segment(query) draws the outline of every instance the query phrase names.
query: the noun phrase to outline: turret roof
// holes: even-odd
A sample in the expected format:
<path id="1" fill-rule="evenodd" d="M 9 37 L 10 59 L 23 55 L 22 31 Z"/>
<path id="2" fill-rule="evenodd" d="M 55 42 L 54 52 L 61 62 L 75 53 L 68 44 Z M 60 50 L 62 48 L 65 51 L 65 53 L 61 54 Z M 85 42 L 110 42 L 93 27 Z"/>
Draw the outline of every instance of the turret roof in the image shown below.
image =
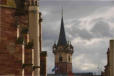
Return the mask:
<path id="1" fill-rule="evenodd" d="M 63 14 L 62 15 L 61 22 L 61 26 L 60 31 L 58 43 L 57 45 L 59 46 L 60 45 L 66 45 L 67 43 L 65 32 L 64 25 Z"/>

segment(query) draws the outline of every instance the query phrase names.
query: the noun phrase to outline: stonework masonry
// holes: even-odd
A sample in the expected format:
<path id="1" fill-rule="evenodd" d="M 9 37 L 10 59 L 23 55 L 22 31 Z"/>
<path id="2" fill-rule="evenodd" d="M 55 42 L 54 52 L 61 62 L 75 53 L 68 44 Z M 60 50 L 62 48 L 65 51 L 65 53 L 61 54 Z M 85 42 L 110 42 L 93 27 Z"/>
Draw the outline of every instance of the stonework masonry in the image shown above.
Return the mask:
<path id="1" fill-rule="evenodd" d="M 1 70 L 0 71 L 0 75 L 17 76 L 40 76 L 41 73 L 44 76 L 46 76 L 46 58 L 47 54 L 45 51 L 45 53 L 42 52 L 41 48 L 41 14 L 39 17 L 39 8 L 37 0 L 30 0 L 33 2 L 29 2 L 29 0 L 25 0 L 28 2 L 23 3 L 23 1 L 19 0 L 14 0 L 11 2 L 6 2 L 10 0 L 6 0 L 4 3 L 4 0 L 0 0 L 0 69 L 3 69 Z M 22 5 L 25 4 L 27 5 L 25 7 L 19 6 Z M 40 53 L 44 53 L 43 54 L 44 55 L 40 55 Z M 43 62 L 42 63 L 42 64 L 39 63 Z M 41 71 L 44 70 L 44 72 Z M 42 65 L 42 69 L 41 67 Z M 33 5 L 30 5 L 31 4 Z M 17 6 L 14 6 L 15 5 Z"/>
<path id="2" fill-rule="evenodd" d="M 16 36 L 17 38 L 16 32 L 16 28 L 14 24 L 15 19 L 13 15 L 14 15 L 15 11 L 15 9 L 11 8 L 0 7 L 0 15 L 1 13 L 0 18 L 0 69 L 3 69 L 0 71 L 0 75 L 5 75 L 3 74 L 7 75 L 20 74 L 19 71 L 21 71 L 21 69 L 19 69 L 21 66 L 21 51 L 19 51 L 19 49 L 21 50 L 22 48 L 22 47 L 15 44 L 16 38 L 17 40 Z M 17 48 L 18 46 L 18 50 L 17 51 L 15 51 Z M 18 56 L 20 56 L 19 60 L 18 57 Z M 17 53 L 19 54 L 14 54 Z M 14 66 L 15 65 L 17 66 Z"/>
<path id="3" fill-rule="evenodd" d="M 101 74 L 104 76 L 114 76 L 114 40 L 110 40 L 110 43 L 109 48 L 107 54 L 107 65 L 105 67 L 105 71 Z"/>
<path id="4" fill-rule="evenodd" d="M 39 44 L 40 46 L 39 37 L 39 22 L 38 24 L 39 18 L 39 11 L 37 10 L 39 10 L 37 6 L 29 6 L 29 27 L 30 33 L 29 31 L 30 36 L 30 40 L 32 40 L 34 44 L 34 51 L 35 49 L 34 54 L 34 62 L 35 60 L 34 64 L 35 66 L 39 66 L 40 67 L 40 49 L 38 48 L 40 48 Z M 40 68 L 38 68 L 35 70 L 36 75 L 40 74 Z"/>

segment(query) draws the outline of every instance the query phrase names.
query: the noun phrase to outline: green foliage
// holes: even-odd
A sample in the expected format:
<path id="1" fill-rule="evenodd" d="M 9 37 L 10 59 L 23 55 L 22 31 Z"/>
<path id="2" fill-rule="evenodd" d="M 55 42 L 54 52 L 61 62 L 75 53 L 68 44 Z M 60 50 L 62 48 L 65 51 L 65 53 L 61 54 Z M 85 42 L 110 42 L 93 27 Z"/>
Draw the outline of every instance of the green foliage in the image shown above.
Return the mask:
<path id="1" fill-rule="evenodd" d="M 28 32 L 28 28 L 27 27 L 23 27 L 21 33 L 23 34 L 27 34 Z"/>
<path id="2" fill-rule="evenodd" d="M 39 54 L 42 56 L 47 56 L 47 52 L 45 51 L 43 51 Z"/>
<path id="3" fill-rule="evenodd" d="M 24 46 L 28 49 L 32 49 L 33 47 L 33 42 L 30 42 Z"/>
<path id="4" fill-rule="evenodd" d="M 19 37 L 18 39 L 17 37 L 16 43 L 19 44 L 23 44 L 24 38 L 23 37 Z"/>

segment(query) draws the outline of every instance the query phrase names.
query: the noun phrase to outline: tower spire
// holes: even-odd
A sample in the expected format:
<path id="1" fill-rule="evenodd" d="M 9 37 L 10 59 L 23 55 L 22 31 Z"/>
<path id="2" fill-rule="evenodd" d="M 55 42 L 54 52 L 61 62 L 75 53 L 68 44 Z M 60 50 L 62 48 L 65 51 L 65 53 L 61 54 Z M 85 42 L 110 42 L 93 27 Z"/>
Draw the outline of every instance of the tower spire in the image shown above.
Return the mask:
<path id="1" fill-rule="evenodd" d="M 64 26 L 63 13 L 63 8 L 62 10 L 62 14 L 61 12 L 62 16 L 61 21 L 61 25 L 59 37 L 58 44 L 57 43 L 58 47 L 60 45 L 66 45 L 67 43 L 65 32 Z"/>
<path id="2" fill-rule="evenodd" d="M 58 41 L 57 46 L 55 43 L 53 46 L 53 52 L 55 56 L 55 66 L 56 66 L 60 69 L 56 71 L 55 72 L 55 73 L 57 76 L 62 75 L 69 74 L 67 73 L 72 73 L 72 61 L 73 47 L 70 43 L 67 43 L 65 32 L 64 26 L 63 13 L 63 8 L 61 11 L 61 21 L 60 32 Z"/>
<path id="3" fill-rule="evenodd" d="M 63 7 L 62 9 L 62 12 L 61 13 L 63 19 Z"/>

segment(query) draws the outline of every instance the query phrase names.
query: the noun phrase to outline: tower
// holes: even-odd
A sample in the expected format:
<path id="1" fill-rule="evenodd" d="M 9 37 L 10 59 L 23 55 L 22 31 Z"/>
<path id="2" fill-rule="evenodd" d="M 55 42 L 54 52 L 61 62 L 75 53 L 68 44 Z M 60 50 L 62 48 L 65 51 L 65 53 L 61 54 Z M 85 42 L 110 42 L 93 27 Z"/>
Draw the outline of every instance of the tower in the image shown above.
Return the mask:
<path id="1" fill-rule="evenodd" d="M 65 74 L 72 73 L 72 61 L 73 47 L 70 42 L 67 41 L 66 38 L 64 26 L 63 16 L 63 12 L 62 11 L 61 25 L 59 37 L 57 45 L 56 43 L 54 43 L 53 48 L 53 52 L 55 56 L 55 67 L 58 69 L 55 70 L 55 74 L 63 74 L 61 75 Z"/>
<path id="2" fill-rule="evenodd" d="M 42 60 L 46 62 L 46 56 L 45 58 L 46 52 L 43 51 L 42 53 L 41 48 L 41 20 L 42 20 L 40 16 L 38 2 L 39 4 L 38 0 L 0 0 L 0 10 L 1 8 L 0 14 L 1 12 L 0 19 L 0 44 L 2 44 L 2 46 L 0 46 L 0 57 L 1 55 L 0 62 L 0 69 L 2 69 L 2 71 L 0 71 L 0 75 L 5 75 L 10 76 L 8 75 L 19 76 L 41 76 L 40 73 L 40 68 L 41 70 L 40 64 L 41 57 L 44 58 L 44 59 Z M 42 62 L 45 66 L 47 64 L 43 62 Z M 43 56 L 40 57 L 40 55 L 41 55 Z M 43 67 L 43 68 L 47 68 L 45 67 Z M 42 66 L 42 63 L 41 65 Z"/>
<path id="3" fill-rule="evenodd" d="M 34 64 L 33 65 L 37 67 L 35 70 L 34 74 L 36 75 L 34 76 L 40 76 L 40 40 L 39 42 L 40 38 L 40 33 L 39 20 L 39 11 L 38 0 L 29 0 L 29 5 L 28 9 L 29 17 L 29 28 L 30 40 L 33 41 L 34 45 L 33 43 L 34 47 Z"/>

